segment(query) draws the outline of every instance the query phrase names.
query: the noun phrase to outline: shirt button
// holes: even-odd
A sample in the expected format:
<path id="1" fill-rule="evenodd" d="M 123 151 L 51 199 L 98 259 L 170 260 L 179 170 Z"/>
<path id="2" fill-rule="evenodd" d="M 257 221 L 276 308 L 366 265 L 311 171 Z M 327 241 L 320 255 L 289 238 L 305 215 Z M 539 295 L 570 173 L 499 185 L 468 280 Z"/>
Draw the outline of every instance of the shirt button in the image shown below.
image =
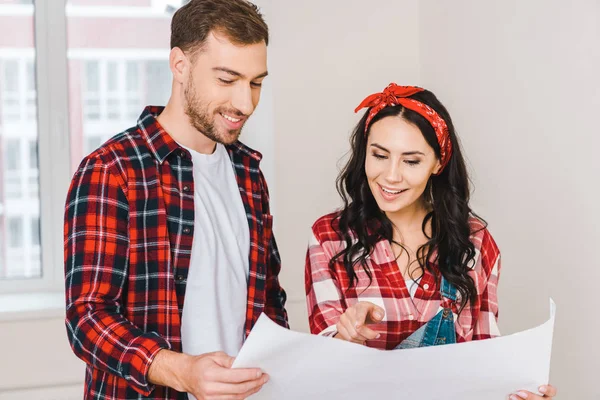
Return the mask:
<path id="1" fill-rule="evenodd" d="M 177 275 L 176 277 L 176 281 L 179 282 L 185 281 L 183 280 L 185 279 L 183 275 Z"/>
<path id="2" fill-rule="evenodd" d="M 408 319 L 412 321 L 413 319 L 414 321 L 414 315 L 413 314 L 409 314 L 408 317 Z"/>
<path id="3" fill-rule="evenodd" d="M 429 289 L 429 285 L 428 284 L 424 284 L 423 288 L 425 289 L 423 290 L 428 290 Z"/>
<path id="4" fill-rule="evenodd" d="M 188 234 L 191 232 L 191 228 L 187 227 L 186 226 L 183 230 L 183 233 Z"/>
<path id="5" fill-rule="evenodd" d="M 183 187 L 183 191 L 188 192 L 190 189 L 190 187 L 186 185 L 186 186 Z"/>
<path id="6" fill-rule="evenodd" d="M 185 158 L 185 153 L 183 150 L 179 152 L 179 157 L 184 158 Z"/>

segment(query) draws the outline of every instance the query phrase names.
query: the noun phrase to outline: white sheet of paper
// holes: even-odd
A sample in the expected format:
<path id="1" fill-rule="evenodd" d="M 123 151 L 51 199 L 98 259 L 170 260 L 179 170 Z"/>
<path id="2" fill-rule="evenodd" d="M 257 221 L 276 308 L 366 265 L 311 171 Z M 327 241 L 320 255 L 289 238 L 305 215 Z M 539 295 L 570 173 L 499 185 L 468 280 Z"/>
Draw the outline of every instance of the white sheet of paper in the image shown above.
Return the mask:
<path id="1" fill-rule="evenodd" d="M 414 349 L 383 351 L 335 339 L 286 330 L 273 322 L 265 314 L 261 315 L 235 361 L 233 368 L 260 368 L 271 376 L 260 392 L 249 398 L 255 400 L 270 399 L 301 400 L 334 399 L 354 400 L 375 399 L 464 400 L 505 400 L 509 394 L 522 389 L 537 393 L 538 386 L 548 383 L 555 316 L 555 303 L 550 299 L 550 319 L 538 327 L 511 335 L 487 340 Z"/>

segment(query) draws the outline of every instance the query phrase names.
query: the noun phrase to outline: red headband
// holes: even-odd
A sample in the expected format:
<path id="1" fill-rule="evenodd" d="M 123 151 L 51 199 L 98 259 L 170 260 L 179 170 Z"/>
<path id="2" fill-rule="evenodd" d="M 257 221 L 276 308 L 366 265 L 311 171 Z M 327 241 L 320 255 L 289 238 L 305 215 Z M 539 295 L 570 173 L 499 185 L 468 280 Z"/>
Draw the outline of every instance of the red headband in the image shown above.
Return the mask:
<path id="1" fill-rule="evenodd" d="M 429 106 L 409 97 L 425 89 L 412 86 L 399 86 L 392 82 L 386 87 L 382 93 L 373 94 L 364 99 L 361 103 L 355 110 L 356 112 L 365 107 L 370 108 L 365 127 L 365 135 L 372 119 L 383 109 L 388 106 L 394 106 L 399 104 L 421 115 L 431 124 L 434 129 L 440 149 L 441 159 L 441 168 L 438 174 L 445 168 L 452 154 L 452 146 L 447 125 L 443 118 L 434 110 Z"/>

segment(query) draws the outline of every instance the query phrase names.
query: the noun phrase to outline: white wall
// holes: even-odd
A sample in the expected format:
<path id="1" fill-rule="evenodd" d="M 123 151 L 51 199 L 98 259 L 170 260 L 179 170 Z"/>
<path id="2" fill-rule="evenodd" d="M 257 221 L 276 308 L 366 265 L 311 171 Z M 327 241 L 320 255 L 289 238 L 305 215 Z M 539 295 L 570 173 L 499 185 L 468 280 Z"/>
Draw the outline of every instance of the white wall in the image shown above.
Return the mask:
<path id="1" fill-rule="evenodd" d="M 598 123 L 600 104 L 600 2 L 593 0 L 562 1 L 554 0 L 453 1 L 428 0 L 420 2 L 420 30 L 421 74 L 423 85 L 433 90 L 448 107 L 461 137 L 472 169 L 476 188 L 473 205 L 486 218 L 503 254 L 503 270 L 499 285 L 501 330 L 509 334 L 547 319 L 549 295 L 557 302 L 557 318 L 551 379 L 561 392 L 560 398 L 575 399 L 600 398 L 600 388 L 595 384 L 600 367 L 600 349 L 594 337 L 600 330 L 600 320 L 596 313 L 597 290 L 600 279 L 600 264 L 596 249 L 600 240 L 598 197 L 600 130 Z"/>
<path id="2" fill-rule="evenodd" d="M 66 335 L 66 329 L 60 312 L 54 312 L 50 311 L 48 316 L 30 314 L 30 317 L 17 316 L 13 319 L 0 320 L 0 400 L 70 400 L 81 399 L 83 395 L 84 364 L 72 354 Z"/>
<path id="3" fill-rule="evenodd" d="M 558 313 L 551 381 L 558 386 L 563 398 L 596 398 L 600 391 L 592 385 L 592 374 L 600 369 L 600 353 L 590 336 L 599 331 L 599 322 L 593 313 L 594 289 L 600 279 L 600 265 L 592 250 L 600 238 L 598 210 L 591 205 L 598 198 L 598 189 L 593 185 L 600 170 L 596 155 L 600 140 L 595 116 L 600 105 L 599 31 L 600 3 L 592 0 L 571 2 L 540 0 L 491 2 L 426 0 L 422 1 L 384 2 L 378 9 L 368 8 L 363 1 L 302 2 L 302 7 L 291 7 L 288 2 L 267 1 L 262 4 L 273 34 L 270 62 L 274 80 L 277 200 L 276 230 L 284 262 L 282 280 L 290 296 L 290 317 L 293 329 L 306 330 L 306 311 L 304 306 L 303 266 L 307 229 L 315 218 L 340 204 L 333 184 L 337 173 L 336 162 L 348 148 L 348 135 L 356 120 L 352 110 L 363 97 L 393 81 L 402 84 L 417 84 L 432 89 L 450 109 L 465 148 L 475 183 L 473 207 L 487 219 L 503 253 L 503 271 L 500 285 L 501 327 L 505 334 L 528 328 L 547 319 L 549 295 L 557 301 Z"/>

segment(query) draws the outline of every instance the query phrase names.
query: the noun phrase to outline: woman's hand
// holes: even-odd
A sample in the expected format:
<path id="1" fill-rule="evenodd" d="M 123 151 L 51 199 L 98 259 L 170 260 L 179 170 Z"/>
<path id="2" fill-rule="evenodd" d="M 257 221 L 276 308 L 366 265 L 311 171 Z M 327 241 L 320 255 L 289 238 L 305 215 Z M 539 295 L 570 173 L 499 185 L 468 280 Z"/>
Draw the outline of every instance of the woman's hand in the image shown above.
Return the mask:
<path id="1" fill-rule="evenodd" d="M 338 332 L 334 337 L 340 339 L 364 345 L 366 341 L 378 338 L 381 334 L 367 327 L 366 325 L 380 322 L 384 318 L 385 312 L 381 307 L 369 302 L 359 302 L 345 311 L 336 326 Z"/>
<path id="2" fill-rule="evenodd" d="M 520 391 L 510 396 L 510 400 L 519 400 L 523 399 L 532 400 L 541 400 L 545 399 L 552 398 L 557 395 L 557 389 L 550 385 L 544 385 L 539 388 L 538 391 L 544 395 L 540 396 L 527 391 Z"/>

